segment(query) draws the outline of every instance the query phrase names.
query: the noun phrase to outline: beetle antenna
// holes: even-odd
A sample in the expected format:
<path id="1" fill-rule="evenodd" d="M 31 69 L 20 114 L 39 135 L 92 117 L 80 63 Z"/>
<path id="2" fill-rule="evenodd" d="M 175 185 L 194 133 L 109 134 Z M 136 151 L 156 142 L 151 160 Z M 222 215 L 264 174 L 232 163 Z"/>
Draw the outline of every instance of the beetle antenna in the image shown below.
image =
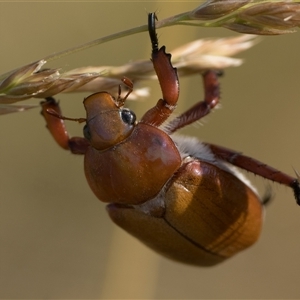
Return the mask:
<path id="1" fill-rule="evenodd" d="M 79 123 L 81 123 L 86 122 L 86 118 L 71 118 L 63 116 L 59 114 L 53 109 L 47 109 L 46 112 L 51 115 L 62 120 L 66 120 L 75 121 Z"/>

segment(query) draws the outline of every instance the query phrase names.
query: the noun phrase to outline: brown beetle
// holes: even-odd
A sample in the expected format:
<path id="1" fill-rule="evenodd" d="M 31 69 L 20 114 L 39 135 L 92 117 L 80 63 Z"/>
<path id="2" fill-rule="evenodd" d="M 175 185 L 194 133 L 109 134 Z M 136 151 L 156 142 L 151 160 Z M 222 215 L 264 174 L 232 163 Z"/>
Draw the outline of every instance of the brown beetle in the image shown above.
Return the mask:
<path id="1" fill-rule="evenodd" d="M 151 13 L 148 20 L 150 37 L 152 44 L 152 62 L 162 90 L 162 99 L 137 122 L 135 115 L 132 111 L 124 107 L 124 103 L 133 87 L 128 79 L 123 80 L 130 90 L 123 99 L 120 95 L 116 100 L 107 92 L 96 93 L 83 100 L 87 115 L 86 119 L 71 119 L 87 123 L 84 127 L 84 138 L 77 137 L 69 138 L 63 120 L 68 118 L 62 116 L 57 102 L 52 98 L 48 98 L 42 104 L 42 112 L 51 133 L 60 146 L 77 154 L 85 154 L 84 161 L 85 175 L 92 190 L 101 201 L 109 203 L 107 210 L 112 220 L 121 227 L 161 254 L 174 260 L 194 265 L 209 266 L 219 263 L 253 244 L 258 238 L 262 228 L 264 202 L 251 185 L 233 166 L 239 167 L 271 180 L 288 186 L 293 189 L 297 203 L 300 204 L 300 185 L 298 180 L 242 154 L 219 146 L 203 143 L 192 137 L 173 135 L 176 130 L 200 119 L 209 113 L 219 102 L 219 85 L 217 72 L 209 70 L 203 74 L 205 100 L 196 103 L 193 107 L 166 124 L 165 122 L 175 109 L 179 94 L 179 86 L 176 69 L 172 67 L 170 54 L 165 53 L 165 47 L 158 48 L 158 41 L 155 29 L 155 14 Z"/>

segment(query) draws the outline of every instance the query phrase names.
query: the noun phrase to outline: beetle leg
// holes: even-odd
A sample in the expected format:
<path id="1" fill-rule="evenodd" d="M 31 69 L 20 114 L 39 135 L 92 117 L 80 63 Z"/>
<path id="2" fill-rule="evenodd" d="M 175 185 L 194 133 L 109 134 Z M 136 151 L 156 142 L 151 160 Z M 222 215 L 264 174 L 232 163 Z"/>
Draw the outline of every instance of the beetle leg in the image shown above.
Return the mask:
<path id="1" fill-rule="evenodd" d="M 165 52 L 165 45 L 158 49 L 158 41 L 155 28 L 155 21 L 156 17 L 155 13 L 150 13 L 148 16 L 148 28 L 151 41 L 152 45 L 152 62 L 159 81 L 162 92 L 162 98 L 157 102 L 156 106 L 146 112 L 144 116 L 142 117 L 141 122 L 157 126 L 161 125 L 169 116 L 175 108 L 178 100 L 179 94 L 179 85 L 176 68 L 173 68 L 171 61 L 171 55 Z"/>
<path id="2" fill-rule="evenodd" d="M 61 111 L 58 103 L 55 99 L 51 97 L 47 97 L 46 100 L 41 102 L 42 109 L 41 113 L 44 118 L 46 122 L 46 125 L 52 136 L 55 140 L 59 146 L 60 146 L 64 149 L 69 150 L 75 154 L 85 154 L 86 151 L 89 145 L 89 143 L 86 139 L 81 137 L 77 137 L 69 138 L 63 119 L 61 116 Z"/>
<path id="3" fill-rule="evenodd" d="M 297 173 L 297 178 L 294 178 L 280 171 L 257 160 L 250 157 L 244 155 L 235 151 L 221 146 L 210 144 L 206 144 L 217 157 L 223 160 L 228 162 L 233 165 L 241 168 L 248 171 L 260 176 L 278 183 L 283 184 L 292 188 L 298 205 L 300 205 L 300 186 L 299 177 Z"/>
<path id="4" fill-rule="evenodd" d="M 183 127 L 194 122 L 199 120 L 208 114 L 209 114 L 212 109 L 219 103 L 220 95 L 220 87 L 218 79 L 220 72 L 211 70 L 209 70 L 202 74 L 203 78 L 204 91 L 205 95 L 204 96 L 204 100 L 197 103 L 189 109 L 182 114 L 177 117 L 167 124 L 166 131 L 170 134 Z"/>

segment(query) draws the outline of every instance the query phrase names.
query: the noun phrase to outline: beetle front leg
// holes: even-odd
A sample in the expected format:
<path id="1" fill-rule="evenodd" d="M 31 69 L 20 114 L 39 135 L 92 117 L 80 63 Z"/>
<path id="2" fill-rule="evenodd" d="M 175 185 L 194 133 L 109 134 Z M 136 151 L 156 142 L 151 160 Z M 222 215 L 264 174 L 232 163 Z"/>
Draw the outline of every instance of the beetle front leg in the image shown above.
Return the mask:
<path id="1" fill-rule="evenodd" d="M 177 117 L 167 124 L 166 131 L 170 134 L 181 128 L 194 122 L 199 120 L 208 114 L 209 114 L 212 109 L 219 103 L 220 95 L 220 85 L 218 79 L 220 72 L 212 70 L 209 70 L 202 74 L 203 78 L 204 92 L 204 100 L 197 103 L 189 109 L 182 114 Z"/>
<path id="2" fill-rule="evenodd" d="M 156 17 L 155 13 L 150 13 L 148 16 L 148 28 L 151 41 L 152 45 L 152 62 L 159 81 L 162 92 L 163 98 L 158 101 L 155 107 L 146 112 L 146 114 L 142 117 L 141 122 L 157 126 L 161 125 L 170 115 L 174 110 L 176 106 L 178 100 L 179 94 L 179 83 L 176 68 L 173 68 L 171 61 L 171 55 L 165 52 L 165 46 L 162 46 L 159 50 L 158 45 L 158 41 L 155 28 L 155 21 Z"/>
<path id="3" fill-rule="evenodd" d="M 235 151 L 221 146 L 210 144 L 206 144 L 217 157 L 223 160 L 228 162 L 233 165 L 275 182 L 288 186 L 292 188 L 298 205 L 300 205 L 300 189 L 299 176 L 297 173 L 298 179 L 294 178 L 257 160 L 250 157 L 244 155 Z"/>
<path id="4" fill-rule="evenodd" d="M 55 99 L 51 97 L 46 97 L 45 101 L 40 102 L 42 109 L 41 113 L 44 118 L 46 122 L 46 126 L 57 143 L 61 147 L 66 150 L 70 150 L 74 154 L 85 154 L 86 151 L 90 143 L 85 138 L 79 137 L 74 137 L 70 138 L 67 132 L 63 119 L 57 116 L 61 115 L 61 111 L 58 103 Z M 53 114 L 50 114 L 49 111 L 55 112 L 56 116 L 53 116 Z"/>

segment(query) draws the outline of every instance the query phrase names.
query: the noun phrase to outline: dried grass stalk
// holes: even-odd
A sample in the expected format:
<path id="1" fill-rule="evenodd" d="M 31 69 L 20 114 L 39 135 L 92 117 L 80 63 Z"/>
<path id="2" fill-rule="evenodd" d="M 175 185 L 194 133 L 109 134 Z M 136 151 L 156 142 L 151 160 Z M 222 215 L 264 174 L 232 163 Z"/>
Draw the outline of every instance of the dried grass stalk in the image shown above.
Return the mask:
<path id="1" fill-rule="evenodd" d="M 105 90 L 112 93 L 116 93 L 121 77 L 126 76 L 137 82 L 142 80 L 155 78 L 151 62 L 144 60 L 132 62 L 119 67 L 106 66 L 98 67 L 88 67 L 61 73 L 59 69 L 41 69 L 47 60 L 52 60 L 115 39 L 147 30 L 147 24 L 98 39 L 46 57 L 33 63 L 0 76 L 0 114 L 28 109 L 24 106 L 10 107 L 13 103 L 34 97 L 41 98 L 55 95 L 62 92 L 72 92 L 83 91 L 96 92 L 100 90 Z M 208 0 L 191 11 L 179 14 L 157 22 L 155 27 L 159 28 L 176 25 L 191 25 L 203 27 L 224 27 L 239 32 L 260 35 L 274 35 L 292 32 L 300 25 L 300 2 L 295 0 L 278 1 L 232 0 Z M 213 68 L 222 69 L 226 67 L 240 65 L 242 61 L 230 56 L 253 46 L 255 39 L 243 36 L 235 39 L 201 40 L 192 42 L 172 51 L 172 62 L 178 70 L 180 76 L 190 75 L 199 72 L 207 68 Z M 130 98 L 147 96 L 147 88 L 135 89 Z"/>

